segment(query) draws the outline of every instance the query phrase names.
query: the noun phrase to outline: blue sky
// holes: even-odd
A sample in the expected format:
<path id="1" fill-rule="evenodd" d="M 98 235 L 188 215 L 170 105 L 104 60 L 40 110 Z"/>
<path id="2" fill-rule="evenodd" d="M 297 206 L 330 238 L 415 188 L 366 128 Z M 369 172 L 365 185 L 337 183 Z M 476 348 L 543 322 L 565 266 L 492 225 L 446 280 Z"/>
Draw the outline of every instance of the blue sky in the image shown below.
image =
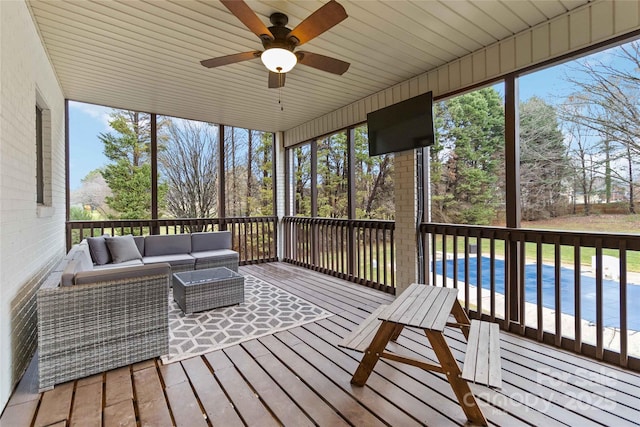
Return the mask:
<path id="1" fill-rule="evenodd" d="M 108 159 L 103 155 L 103 146 L 97 136 L 101 133 L 109 132 L 111 129 L 108 124 L 111 108 L 75 102 L 69 102 L 69 113 L 70 175 L 70 190 L 75 190 L 80 186 L 80 182 L 89 172 L 106 164 Z"/>

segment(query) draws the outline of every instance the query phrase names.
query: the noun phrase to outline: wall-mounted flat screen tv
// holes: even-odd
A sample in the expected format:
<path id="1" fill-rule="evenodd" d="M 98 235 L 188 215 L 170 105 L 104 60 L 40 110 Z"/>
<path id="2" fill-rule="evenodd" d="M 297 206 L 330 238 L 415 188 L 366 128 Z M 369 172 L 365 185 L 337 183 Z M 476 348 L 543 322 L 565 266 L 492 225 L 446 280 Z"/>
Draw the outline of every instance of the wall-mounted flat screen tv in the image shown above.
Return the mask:
<path id="1" fill-rule="evenodd" d="M 369 155 L 374 156 L 387 153 L 404 151 L 433 145 L 435 141 L 432 108 L 433 101 L 432 92 L 420 95 L 367 114 L 367 118 L 369 146 Z"/>

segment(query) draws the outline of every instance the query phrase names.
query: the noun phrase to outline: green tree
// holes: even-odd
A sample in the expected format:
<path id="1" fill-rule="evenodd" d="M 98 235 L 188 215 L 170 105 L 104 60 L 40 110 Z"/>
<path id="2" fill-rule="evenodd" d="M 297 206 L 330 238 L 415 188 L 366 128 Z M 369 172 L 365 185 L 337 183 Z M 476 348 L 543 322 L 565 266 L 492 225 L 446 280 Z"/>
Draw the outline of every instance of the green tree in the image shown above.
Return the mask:
<path id="1" fill-rule="evenodd" d="M 311 176 L 310 145 L 307 144 L 302 146 L 296 147 L 292 150 L 293 158 L 295 201 L 295 215 L 300 216 L 311 216 Z"/>
<path id="2" fill-rule="evenodd" d="M 361 219 L 384 219 L 391 220 L 395 218 L 394 186 L 393 175 L 393 153 L 370 157 L 368 153 L 368 135 L 366 125 L 354 129 L 355 142 L 356 210 L 356 218 Z"/>
<path id="3" fill-rule="evenodd" d="M 253 175 L 257 182 L 253 188 L 251 197 L 256 199 L 256 203 L 251 205 L 256 207 L 250 213 L 250 215 L 262 215 L 266 216 L 275 214 L 273 202 L 273 133 L 264 132 L 260 132 L 258 138 L 258 144 L 256 148 L 256 153 L 253 157 L 252 167 Z"/>
<path id="4" fill-rule="evenodd" d="M 150 114 L 121 110 L 114 110 L 111 114 L 110 126 L 116 132 L 100 133 L 99 138 L 104 145 L 104 154 L 111 162 L 101 172 L 111 191 L 112 195 L 106 197 L 105 201 L 110 208 L 118 213 L 114 216 L 121 219 L 138 219 L 151 218 L 151 166 L 149 162 L 150 144 Z"/>
<path id="5" fill-rule="evenodd" d="M 431 151 L 432 163 L 432 218 L 436 221 L 452 222 L 466 224 L 488 224 L 495 219 L 498 207 L 503 199 L 499 179 L 501 174 L 504 155 L 504 113 L 503 102 L 497 91 L 492 88 L 486 88 L 453 98 L 435 105 L 437 141 Z"/>
<path id="6" fill-rule="evenodd" d="M 563 192 L 570 174 L 570 166 L 567 151 L 559 125 L 555 108 L 538 97 L 533 97 L 520 104 L 520 169 L 522 218 L 528 220 L 534 220 L 557 216 L 562 213 L 568 201 Z"/>
<path id="7" fill-rule="evenodd" d="M 348 199 L 347 144 L 346 132 L 341 132 L 318 141 L 317 167 L 318 209 L 318 216 L 329 218 L 344 218 L 348 217 L 347 206 Z"/>

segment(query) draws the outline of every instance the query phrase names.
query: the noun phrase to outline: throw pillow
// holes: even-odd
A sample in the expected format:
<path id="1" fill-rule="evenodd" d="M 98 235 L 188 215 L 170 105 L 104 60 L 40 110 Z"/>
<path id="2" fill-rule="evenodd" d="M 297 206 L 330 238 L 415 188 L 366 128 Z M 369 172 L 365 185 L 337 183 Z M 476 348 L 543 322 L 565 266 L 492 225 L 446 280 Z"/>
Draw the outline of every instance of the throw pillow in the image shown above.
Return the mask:
<path id="1" fill-rule="evenodd" d="M 93 260 L 94 264 L 100 265 L 109 264 L 112 260 L 111 255 L 108 248 L 106 244 L 105 237 L 109 237 L 108 235 L 106 236 L 92 237 L 88 237 L 87 240 L 92 260 Z"/>
<path id="2" fill-rule="evenodd" d="M 134 240 L 132 235 L 124 235 L 126 236 L 112 237 L 105 237 L 105 241 L 114 263 L 120 263 L 131 260 L 142 259 L 142 257 Z"/>

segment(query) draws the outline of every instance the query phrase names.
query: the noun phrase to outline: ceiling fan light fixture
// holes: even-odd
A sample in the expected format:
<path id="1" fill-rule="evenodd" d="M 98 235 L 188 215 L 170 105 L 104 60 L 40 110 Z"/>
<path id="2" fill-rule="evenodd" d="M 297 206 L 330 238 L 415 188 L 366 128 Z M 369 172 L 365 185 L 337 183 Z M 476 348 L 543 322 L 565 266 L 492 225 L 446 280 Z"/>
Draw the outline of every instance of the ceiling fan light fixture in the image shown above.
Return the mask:
<path id="1" fill-rule="evenodd" d="M 287 49 L 275 47 L 276 48 L 270 48 L 264 51 L 260 56 L 263 63 L 270 71 L 277 73 L 285 73 L 290 71 L 297 64 L 297 57 L 293 52 Z"/>

